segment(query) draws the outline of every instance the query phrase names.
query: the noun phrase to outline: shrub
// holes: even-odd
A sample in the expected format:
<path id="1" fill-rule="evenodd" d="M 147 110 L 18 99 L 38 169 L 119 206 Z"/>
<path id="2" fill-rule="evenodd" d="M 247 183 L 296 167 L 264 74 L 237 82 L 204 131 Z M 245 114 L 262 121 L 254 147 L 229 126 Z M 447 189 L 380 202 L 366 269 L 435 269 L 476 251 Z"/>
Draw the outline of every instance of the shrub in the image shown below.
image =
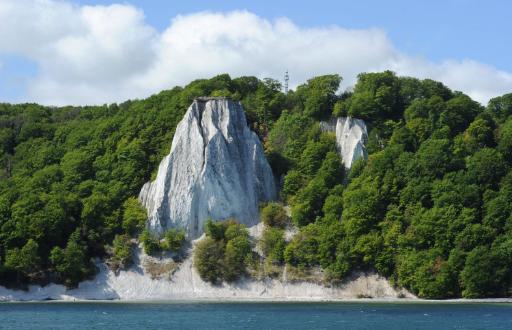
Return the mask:
<path id="1" fill-rule="evenodd" d="M 284 258 L 287 263 L 298 268 L 303 269 L 318 264 L 317 254 L 318 248 L 318 242 L 314 234 L 306 230 L 304 230 L 294 236 L 293 240 L 289 243 L 284 252 Z"/>
<path id="2" fill-rule="evenodd" d="M 113 242 L 113 256 L 112 258 L 114 262 L 116 267 L 121 268 L 125 268 L 132 263 L 132 244 L 129 235 L 116 235 Z"/>
<path id="3" fill-rule="evenodd" d="M 266 228 L 262 235 L 260 242 L 260 246 L 263 253 L 269 262 L 276 264 L 281 264 L 284 260 L 284 251 L 286 246 L 286 242 L 284 238 L 284 231 L 280 229 L 274 228 Z"/>
<path id="4" fill-rule="evenodd" d="M 246 266 L 249 262 L 248 258 L 249 259 L 251 255 L 251 248 L 248 236 L 243 235 L 235 237 L 228 241 L 225 248 L 224 258 L 224 262 L 223 277 L 226 281 L 234 281 L 246 272 Z"/>
<path id="5" fill-rule="evenodd" d="M 224 236 L 226 229 L 227 226 L 225 222 L 217 222 L 212 219 L 208 219 L 205 225 L 205 232 L 206 236 L 210 237 L 215 240 L 218 241 L 224 239 Z"/>
<path id="6" fill-rule="evenodd" d="M 141 233 L 139 239 L 142 243 L 145 253 L 149 255 L 153 255 L 159 251 L 160 251 L 160 246 L 158 238 L 151 233 L 146 229 Z"/>
<path id="7" fill-rule="evenodd" d="M 216 222 L 210 219 L 206 225 L 206 238 L 197 244 L 194 254 L 194 264 L 200 275 L 204 280 L 214 283 L 224 280 L 229 281 L 234 281 L 246 272 L 247 266 L 251 260 L 252 252 L 249 234 L 245 226 L 237 223 L 233 218 L 222 222 Z"/>
<path id="8" fill-rule="evenodd" d="M 279 204 L 274 202 L 269 202 L 261 211 L 261 219 L 264 224 L 271 227 L 285 228 L 288 223 L 288 217 L 283 207 Z"/>
<path id="9" fill-rule="evenodd" d="M 130 235 L 133 235 L 143 229 L 147 218 L 146 210 L 141 206 L 139 202 L 135 197 L 131 197 L 126 200 L 123 205 L 123 210 L 122 227 L 125 232 Z"/>
<path id="10" fill-rule="evenodd" d="M 215 283 L 222 279 L 222 262 L 224 258 L 224 247 L 222 241 L 216 241 L 211 237 L 207 237 L 200 241 L 195 248 L 194 257 L 194 264 L 200 276 L 203 280 Z"/>
<path id="11" fill-rule="evenodd" d="M 224 222 L 224 224 L 226 228 L 224 236 L 225 236 L 225 240 L 228 241 L 232 240 L 238 237 L 244 237 L 248 239 L 249 235 L 249 234 L 245 225 L 241 224 L 238 223 L 233 220 L 229 220 Z"/>
<path id="12" fill-rule="evenodd" d="M 167 250 L 176 253 L 180 251 L 185 241 L 185 230 L 181 229 L 172 228 L 165 232 L 164 236 L 164 240 L 160 245 L 160 246 L 162 250 Z"/>

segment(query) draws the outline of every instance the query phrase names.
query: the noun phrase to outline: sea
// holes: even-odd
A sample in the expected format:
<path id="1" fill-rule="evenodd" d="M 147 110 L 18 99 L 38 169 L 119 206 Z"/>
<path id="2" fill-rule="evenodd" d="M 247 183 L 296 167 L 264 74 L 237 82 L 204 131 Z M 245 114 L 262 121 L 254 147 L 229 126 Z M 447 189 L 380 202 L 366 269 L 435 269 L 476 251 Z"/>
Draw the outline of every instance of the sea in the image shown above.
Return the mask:
<path id="1" fill-rule="evenodd" d="M 415 302 L 393 303 L 387 302 L 375 303 L 371 302 L 317 303 L 222 303 L 174 302 L 134 303 L 112 302 L 56 302 L 24 303 L 0 303 L 0 329 L 189 329 L 373 329 L 512 329 L 512 303 L 445 303 L 431 302 L 425 303 Z"/>

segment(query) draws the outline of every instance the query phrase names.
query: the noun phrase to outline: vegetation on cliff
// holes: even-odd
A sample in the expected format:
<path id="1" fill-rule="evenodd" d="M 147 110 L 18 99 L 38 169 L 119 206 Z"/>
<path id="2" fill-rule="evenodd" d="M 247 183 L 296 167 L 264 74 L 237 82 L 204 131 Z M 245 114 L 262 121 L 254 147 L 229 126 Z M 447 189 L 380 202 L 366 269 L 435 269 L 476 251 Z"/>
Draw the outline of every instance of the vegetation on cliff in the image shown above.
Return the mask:
<path id="1" fill-rule="evenodd" d="M 33 104 L 12 105 L 0 104 L 0 275 L 2 284 L 43 282 L 56 277 L 70 287 L 94 273 L 92 258 L 105 256 L 110 246 L 117 247 L 120 260 L 127 261 L 122 242 L 142 231 L 143 214 L 134 199 L 143 184 L 155 174 L 157 165 L 169 149 L 175 127 L 194 97 L 212 95 L 242 100 L 250 127 L 258 133 L 281 189 L 281 199 L 291 206 L 292 221 L 301 231 L 289 242 L 284 242 L 281 213 L 274 205 L 265 210 L 266 222 L 274 228 L 264 234 L 263 253 L 276 264 L 285 263 L 298 267 L 322 267 L 328 282 L 337 283 L 355 270 L 374 270 L 418 295 L 431 298 L 509 296 L 512 289 L 512 93 L 496 98 L 485 107 L 435 81 L 401 77 L 388 72 L 361 74 L 353 91 L 337 94 L 341 78 L 336 75 L 318 76 L 285 95 L 276 80 L 247 77 L 232 79 L 226 75 L 195 81 L 183 88 L 177 87 L 143 100 L 93 107 L 44 107 Z M 319 120 L 346 115 L 364 119 L 369 127 L 368 161 L 357 161 L 346 174 L 337 154 L 333 135 L 320 131 Z M 213 281 L 230 280 L 243 273 L 242 252 L 246 247 L 245 242 L 219 240 L 210 234 L 208 251 L 228 266 L 204 277 Z M 171 238 L 169 248 L 176 248 Z"/>

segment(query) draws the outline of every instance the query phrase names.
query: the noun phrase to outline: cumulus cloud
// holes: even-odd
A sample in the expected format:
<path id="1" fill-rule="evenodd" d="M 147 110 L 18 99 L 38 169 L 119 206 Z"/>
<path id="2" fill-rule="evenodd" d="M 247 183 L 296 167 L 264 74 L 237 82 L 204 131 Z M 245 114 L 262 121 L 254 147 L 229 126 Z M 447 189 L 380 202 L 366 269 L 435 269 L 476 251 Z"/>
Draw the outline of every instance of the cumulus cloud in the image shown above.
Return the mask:
<path id="1" fill-rule="evenodd" d="M 40 0 L 0 1 L 0 19 L 3 23 L 0 32 L 0 53 L 16 54 L 34 61 L 38 66 L 38 74 L 29 81 L 26 100 L 40 102 L 46 104 L 82 104 L 118 101 L 144 95 L 149 90 L 139 90 L 137 76 L 149 69 L 156 59 L 156 48 L 159 36 L 155 30 L 145 23 L 143 11 L 129 5 L 93 6 L 75 6 L 63 1 Z"/>
<path id="2" fill-rule="evenodd" d="M 352 86 L 358 73 L 391 69 L 399 74 L 440 80 L 450 87 L 465 92 L 484 104 L 490 98 L 512 90 L 512 74 L 472 60 L 448 60 L 438 63 L 409 56 L 396 49 L 383 30 L 375 29 L 348 29 L 338 26 L 303 28 L 285 18 L 269 21 L 245 10 L 223 13 L 203 12 L 175 17 L 163 32 L 158 32 L 147 23 L 141 10 L 130 5 L 118 4 L 107 6 L 78 6 L 65 1 L 43 0 L 1 0 L 0 5 L 0 52 L 26 57 L 38 64 L 38 74 L 30 80 L 24 100 L 56 105 L 69 104 L 97 104 L 121 101 L 130 98 L 144 97 L 175 85 L 183 85 L 194 79 L 208 77 L 221 73 L 228 73 L 233 76 L 246 75 L 280 78 L 286 69 L 290 71 L 292 87 L 315 75 L 339 72 L 344 78 L 344 87 Z"/>

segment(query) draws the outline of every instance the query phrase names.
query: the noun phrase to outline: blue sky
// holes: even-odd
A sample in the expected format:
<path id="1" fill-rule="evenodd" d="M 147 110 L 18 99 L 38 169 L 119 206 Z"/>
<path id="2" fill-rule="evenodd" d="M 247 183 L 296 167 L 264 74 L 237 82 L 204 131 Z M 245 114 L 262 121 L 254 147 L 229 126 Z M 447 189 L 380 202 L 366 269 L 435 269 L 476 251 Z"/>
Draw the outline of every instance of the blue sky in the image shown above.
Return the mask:
<path id="1" fill-rule="evenodd" d="M 33 101 L 48 104 L 99 104 L 146 96 L 177 84 L 184 84 L 193 79 L 226 72 L 234 76 L 248 74 L 264 77 L 269 76 L 279 79 L 286 69 L 290 69 L 293 86 L 314 75 L 335 72 L 344 76 L 344 88 L 350 88 L 358 72 L 391 69 L 400 74 L 440 80 L 453 89 L 462 90 L 484 104 L 491 97 L 512 91 L 512 63 L 509 59 L 512 48 L 512 2 L 503 0 L 478 1 L 473 0 L 415 1 L 392 0 L 386 1 L 232 1 L 94 0 L 0 0 L 0 95 L 0 101 L 15 102 Z"/>

